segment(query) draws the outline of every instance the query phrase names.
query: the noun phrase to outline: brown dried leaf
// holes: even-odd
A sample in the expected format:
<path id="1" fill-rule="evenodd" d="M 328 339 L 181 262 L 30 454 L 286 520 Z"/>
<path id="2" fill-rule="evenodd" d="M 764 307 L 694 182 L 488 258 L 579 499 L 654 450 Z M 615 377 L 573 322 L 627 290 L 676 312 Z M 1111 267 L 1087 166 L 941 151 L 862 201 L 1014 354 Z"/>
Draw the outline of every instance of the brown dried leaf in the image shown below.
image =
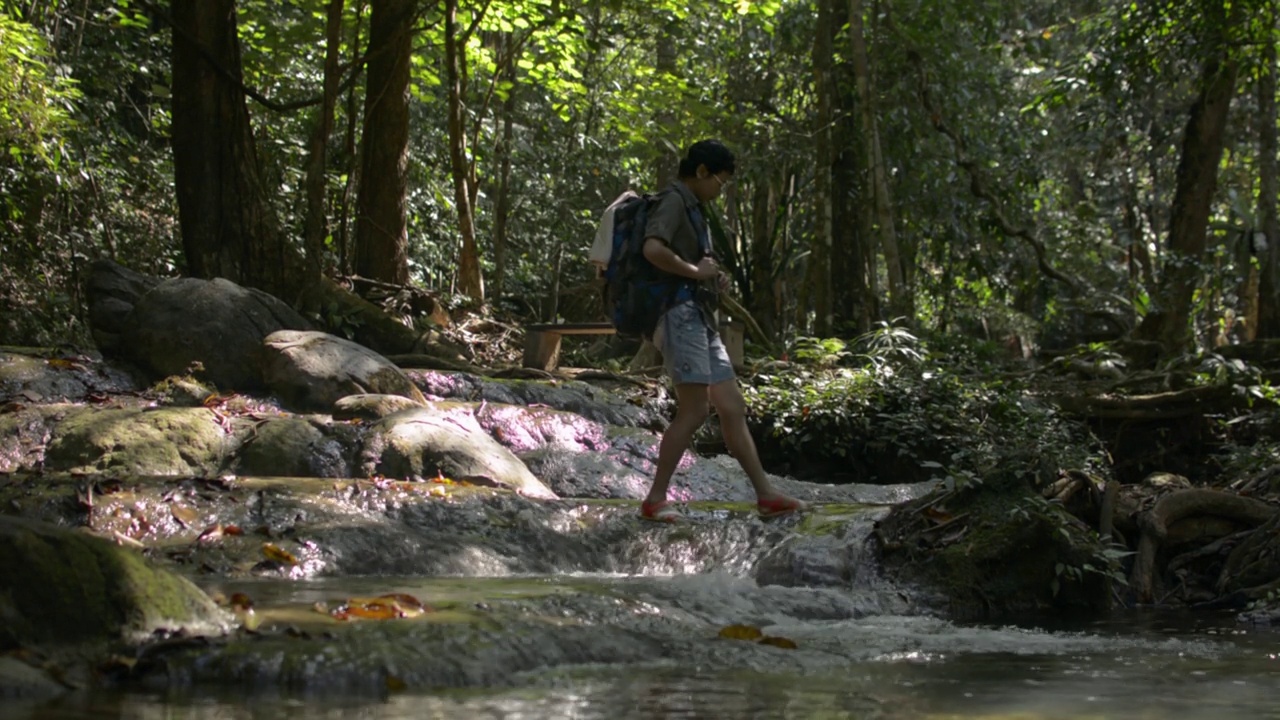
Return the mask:
<path id="1" fill-rule="evenodd" d="M 198 518 L 198 514 L 194 509 L 175 503 L 171 503 L 170 506 L 171 513 L 174 519 L 185 528 L 194 525 Z"/>
<path id="2" fill-rule="evenodd" d="M 797 649 L 798 645 L 792 640 L 784 637 L 774 636 L 766 636 L 759 639 L 757 643 L 785 649 Z"/>
<path id="3" fill-rule="evenodd" d="M 759 628 L 752 626 L 740 624 L 726 626 L 718 632 L 720 638 L 739 640 L 756 640 L 763 637 L 763 633 Z"/>
<path id="4" fill-rule="evenodd" d="M 196 541 L 201 543 L 206 542 L 212 542 L 221 539 L 226 531 L 220 523 L 208 528 L 197 537 Z"/>

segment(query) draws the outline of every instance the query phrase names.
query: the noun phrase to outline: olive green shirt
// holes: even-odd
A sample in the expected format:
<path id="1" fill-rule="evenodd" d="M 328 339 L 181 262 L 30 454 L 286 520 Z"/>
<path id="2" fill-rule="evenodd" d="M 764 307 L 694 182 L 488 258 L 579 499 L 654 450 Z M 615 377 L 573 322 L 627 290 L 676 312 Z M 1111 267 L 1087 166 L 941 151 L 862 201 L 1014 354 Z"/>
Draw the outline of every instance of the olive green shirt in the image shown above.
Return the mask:
<path id="1" fill-rule="evenodd" d="M 695 266 L 703 257 L 698 240 L 699 232 L 709 232 L 705 220 L 705 213 L 698 199 L 683 182 L 677 180 L 664 192 L 649 211 L 645 229 L 645 238 L 657 238 L 667 244 L 677 256 Z M 680 300 L 694 300 L 702 311 L 710 327 L 714 327 L 714 314 L 718 306 L 718 278 L 696 282 L 680 277 L 697 288 L 697 292 L 682 292 Z M 693 210 L 698 210 L 698 216 L 702 221 L 700 229 L 693 226 Z"/>

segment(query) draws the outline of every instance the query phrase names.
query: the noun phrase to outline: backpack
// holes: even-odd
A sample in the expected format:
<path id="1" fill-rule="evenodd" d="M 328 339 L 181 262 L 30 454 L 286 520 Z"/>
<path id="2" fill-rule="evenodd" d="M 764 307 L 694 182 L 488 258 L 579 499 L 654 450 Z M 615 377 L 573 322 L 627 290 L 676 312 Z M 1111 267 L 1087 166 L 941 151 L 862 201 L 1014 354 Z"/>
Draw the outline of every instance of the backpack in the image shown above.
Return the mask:
<path id="1" fill-rule="evenodd" d="M 648 211 L 663 194 L 643 195 L 628 190 L 612 202 L 605 211 L 589 256 L 603 280 L 602 301 L 605 316 L 620 336 L 630 338 L 651 337 L 662 314 L 672 303 L 681 283 L 656 269 L 643 255 Z"/>

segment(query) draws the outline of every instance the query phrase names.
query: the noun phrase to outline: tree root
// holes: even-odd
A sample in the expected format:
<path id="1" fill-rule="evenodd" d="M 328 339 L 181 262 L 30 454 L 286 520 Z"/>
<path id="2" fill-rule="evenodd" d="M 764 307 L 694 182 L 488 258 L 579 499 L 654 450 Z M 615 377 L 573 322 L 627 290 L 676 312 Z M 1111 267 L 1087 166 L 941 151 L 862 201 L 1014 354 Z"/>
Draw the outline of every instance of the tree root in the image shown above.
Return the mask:
<path id="1" fill-rule="evenodd" d="M 1216 490 L 1200 489 L 1184 489 L 1167 494 L 1158 501 L 1153 508 L 1140 516 L 1139 523 L 1142 533 L 1135 562 L 1130 575 L 1130 583 L 1139 602 L 1148 603 L 1153 599 L 1156 555 L 1168 535 L 1168 527 L 1176 521 L 1197 515 L 1213 515 L 1223 517 L 1244 525 L 1259 526 L 1277 517 L 1277 508 L 1261 501 Z"/>

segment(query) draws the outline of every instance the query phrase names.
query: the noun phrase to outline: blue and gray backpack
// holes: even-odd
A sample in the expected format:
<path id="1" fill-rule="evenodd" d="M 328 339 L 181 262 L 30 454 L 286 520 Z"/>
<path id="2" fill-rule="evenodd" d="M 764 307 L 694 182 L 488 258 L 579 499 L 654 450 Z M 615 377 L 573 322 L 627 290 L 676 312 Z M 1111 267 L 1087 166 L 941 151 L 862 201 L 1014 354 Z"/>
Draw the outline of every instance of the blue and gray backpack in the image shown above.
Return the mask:
<path id="1" fill-rule="evenodd" d="M 593 248 L 592 258 L 602 269 L 603 284 L 602 295 L 604 313 L 621 337 L 651 338 L 662 315 L 676 300 L 682 288 L 693 285 L 692 281 L 682 281 L 658 270 L 643 255 L 648 212 L 663 193 L 644 195 L 628 192 L 619 198 L 611 205 L 601 226 L 605 236 L 610 238 L 607 259 Z M 603 237 L 597 237 L 597 246 L 602 244 Z M 611 221 L 613 230 L 608 234 L 608 225 Z"/>

